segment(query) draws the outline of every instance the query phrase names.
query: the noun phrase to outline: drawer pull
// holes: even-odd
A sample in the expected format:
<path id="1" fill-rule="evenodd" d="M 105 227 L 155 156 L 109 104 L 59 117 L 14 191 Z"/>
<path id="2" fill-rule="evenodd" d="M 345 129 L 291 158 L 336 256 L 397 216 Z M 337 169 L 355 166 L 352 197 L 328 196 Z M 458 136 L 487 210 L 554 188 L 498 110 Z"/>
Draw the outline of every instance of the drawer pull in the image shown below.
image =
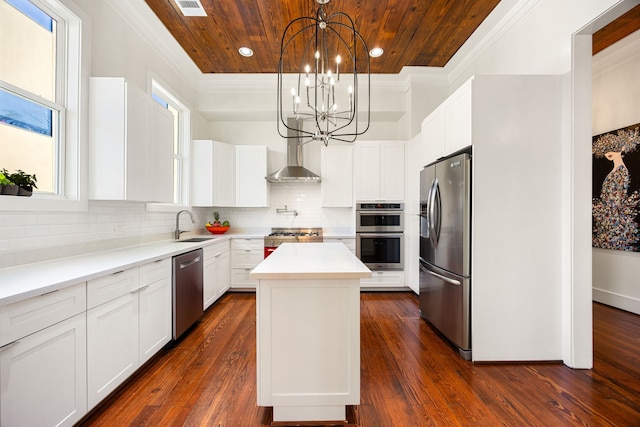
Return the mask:
<path id="1" fill-rule="evenodd" d="M 57 290 L 54 290 L 47 292 L 44 293 L 39 295 L 39 296 L 43 296 L 51 294 L 59 291 L 59 289 L 55 289 Z"/>
<path id="2" fill-rule="evenodd" d="M 142 291 L 150 287 L 150 285 L 148 285 L 141 287 L 134 291 L 133 291 L 129 293 L 134 294 Z"/>
<path id="3" fill-rule="evenodd" d="M 2 352 L 6 350 L 8 350 L 12 348 L 18 344 L 20 342 L 17 340 L 0 347 L 0 352 Z"/>
<path id="4" fill-rule="evenodd" d="M 114 272 L 113 275 L 115 275 L 120 274 L 124 272 L 126 270 L 120 270 L 122 271 Z"/>

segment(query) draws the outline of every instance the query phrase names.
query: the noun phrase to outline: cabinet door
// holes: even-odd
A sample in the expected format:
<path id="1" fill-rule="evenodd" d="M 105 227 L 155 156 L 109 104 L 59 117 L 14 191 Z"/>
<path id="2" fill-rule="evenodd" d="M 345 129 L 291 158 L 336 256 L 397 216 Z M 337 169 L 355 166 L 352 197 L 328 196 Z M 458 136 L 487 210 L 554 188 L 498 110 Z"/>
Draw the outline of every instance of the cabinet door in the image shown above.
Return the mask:
<path id="1" fill-rule="evenodd" d="M 356 201 L 380 200 L 379 190 L 380 176 L 380 155 L 379 146 L 378 142 L 361 141 L 356 143 L 354 158 L 354 166 L 356 193 Z"/>
<path id="2" fill-rule="evenodd" d="M 218 296 L 218 259 L 220 255 L 216 250 L 215 246 L 209 246 L 204 248 L 203 253 L 204 251 L 203 278 L 203 306 L 205 310 L 214 303 Z"/>
<path id="3" fill-rule="evenodd" d="M 449 97 L 444 105 L 445 125 L 445 139 L 443 155 L 448 155 L 471 145 L 472 141 L 472 98 L 473 78 L 464 84 Z"/>
<path id="4" fill-rule="evenodd" d="M 213 155 L 213 206 L 235 206 L 236 193 L 235 186 L 236 175 L 235 168 L 235 148 L 233 145 L 219 142 L 214 142 Z"/>
<path id="5" fill-rule="evenodd" d="M 88 406 L 90 410 L 133 373 L 138 368 L 138 292 L 132 292 L 87 311 L 87 371 Z"/>
<path id="6" fill-rule="evenodd" d="M 268 183 L 265 178 L 267 174 L 267 146 L 248 146 L 236 145 L 236 206 L 241 207 L 268 207 Z"/>
<path id="7" fill-rule="evenodd" d="M 381 200 L 400 201 L 404 200 L 404 176 L 405 178 L 404 167 L 405 162 L 404 155 L 404 141 L 395 141 L 391 142 L 382 142 L 380 146 L 380 186 L 379 197 Z"/>
<path id="8" fill-rule="evenodd" d="M 231 273 L 230 262 L 230 252 L 227 248 L 227 250 L 221 253 L 218 262 L 218 275 L 217 279 L 218 287 L 218 298 L 224 294 L 230 287 L 230 277 Z"/>
<path id="9" fill-rule="evenodd" d="M 125 199 L 133 201 L 148 201 L 150 197 L 151 182 L 150 157 L 150 141 L 152 117 L 152 106 L 153 100 L 145 92 L 126 82 L 127 93 L 126 114 L 126 172 L 125 178 L 126 188 Z M 102 178 L 108 180 L 108 176 Z"/>
<path id="10" fill-rule="evenodd" d="M 441 105 L 435 110 L 423 121 L 422 126 L 421 162 L 423 167 L 424 166 L 431 163 L 443 156 L 445 136 L 445 116 L 443 107 Z"/>
<path id="11" fill-rule="evenodd" d="M 164 278 L 142 288 L 139 292 L 139 364 L 141 365 L 155 354 L 167 343 L 172 339 L 172 299 L 171 276 L 169 275 Z"/>
<path id="12" fill-rule="evenodd" d="M 84 312 L 10 344 L 0 351 L 0 426 L 73 426 L 87 411 L 86 368 L 87 357 L 86 352 L 86 318 Z"/>
<path id="13" fill-rule="evenodd" d="M 321 207 L 353 207 L 353 149 L 349 146 L 342 146 L 331 145 L 321 147 Z"/>
<path id="14" fill-rule="evenodd" d="M 192 173 L 191 186 L 191 202 L 193 206 L 213 206 L 213 141 L 207 140 L 193 140 L 191 150 Z"/>
<path id="15" fill-rule="evenodd" d="M 172 203 L 174 191 L 173 159 L 174 145 L 174 118 L 171 112 L 156 102 L 152 102 L 153 106 L 153 114 L 152 137 L 150 143 L 151 165 L 150 163 L 151 175 L 151 184 L 150 188 L 151 194 L 149 200 L 161 203 Z"/>

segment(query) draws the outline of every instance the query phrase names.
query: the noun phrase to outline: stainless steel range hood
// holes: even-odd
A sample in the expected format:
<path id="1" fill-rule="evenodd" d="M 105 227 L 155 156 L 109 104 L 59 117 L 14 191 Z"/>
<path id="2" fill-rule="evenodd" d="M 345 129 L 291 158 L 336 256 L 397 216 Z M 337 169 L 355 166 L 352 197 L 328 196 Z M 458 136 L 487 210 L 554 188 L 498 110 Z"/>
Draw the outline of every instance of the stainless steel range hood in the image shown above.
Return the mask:
<path id="1" fill-rule="evenodd" d="M 287 166 L 273 173 L 269 174 L 266 178 L 267 181 L 275 183 L 284 182 L 294 182 L 317 183 L 321 182 L 321 177 L 302 166 L 302 147 L 299 143 L 299 137 L 295 131 L 288 129 L 287 148 Z M 295 118 L 287 118 L 289 127 L 295 127 Z"/>

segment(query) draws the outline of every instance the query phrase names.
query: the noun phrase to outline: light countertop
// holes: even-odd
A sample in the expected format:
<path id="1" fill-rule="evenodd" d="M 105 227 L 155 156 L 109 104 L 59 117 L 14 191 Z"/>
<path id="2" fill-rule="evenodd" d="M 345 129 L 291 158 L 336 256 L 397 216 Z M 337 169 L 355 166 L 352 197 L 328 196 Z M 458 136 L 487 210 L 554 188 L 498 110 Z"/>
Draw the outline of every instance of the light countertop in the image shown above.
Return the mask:
<path id="1" fill-rule="evenodd" d="M 302 244 L 286 243 L 281 245 L 267 258 L 258 265 L 250 274 L 251 279 L 340 279 L 363 278 L 371 277 L 371 272 L 343 243 L 308 243 Z"/>

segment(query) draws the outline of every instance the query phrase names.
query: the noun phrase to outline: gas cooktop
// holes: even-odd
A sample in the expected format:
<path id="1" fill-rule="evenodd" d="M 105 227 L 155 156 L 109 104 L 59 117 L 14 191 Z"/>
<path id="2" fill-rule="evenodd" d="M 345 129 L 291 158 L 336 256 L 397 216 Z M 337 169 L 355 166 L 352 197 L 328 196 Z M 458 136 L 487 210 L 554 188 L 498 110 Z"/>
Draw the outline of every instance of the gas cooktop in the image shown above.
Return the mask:
<path id="1" fill-rule="evenodd" d="M 264 238 L 264 247 L 275 247 L 282 243 L 299 242 L 299 243 L 316 242 L 323 242 L 323 235 L 322 228 L 272 228 L 271 233 Z"/>

